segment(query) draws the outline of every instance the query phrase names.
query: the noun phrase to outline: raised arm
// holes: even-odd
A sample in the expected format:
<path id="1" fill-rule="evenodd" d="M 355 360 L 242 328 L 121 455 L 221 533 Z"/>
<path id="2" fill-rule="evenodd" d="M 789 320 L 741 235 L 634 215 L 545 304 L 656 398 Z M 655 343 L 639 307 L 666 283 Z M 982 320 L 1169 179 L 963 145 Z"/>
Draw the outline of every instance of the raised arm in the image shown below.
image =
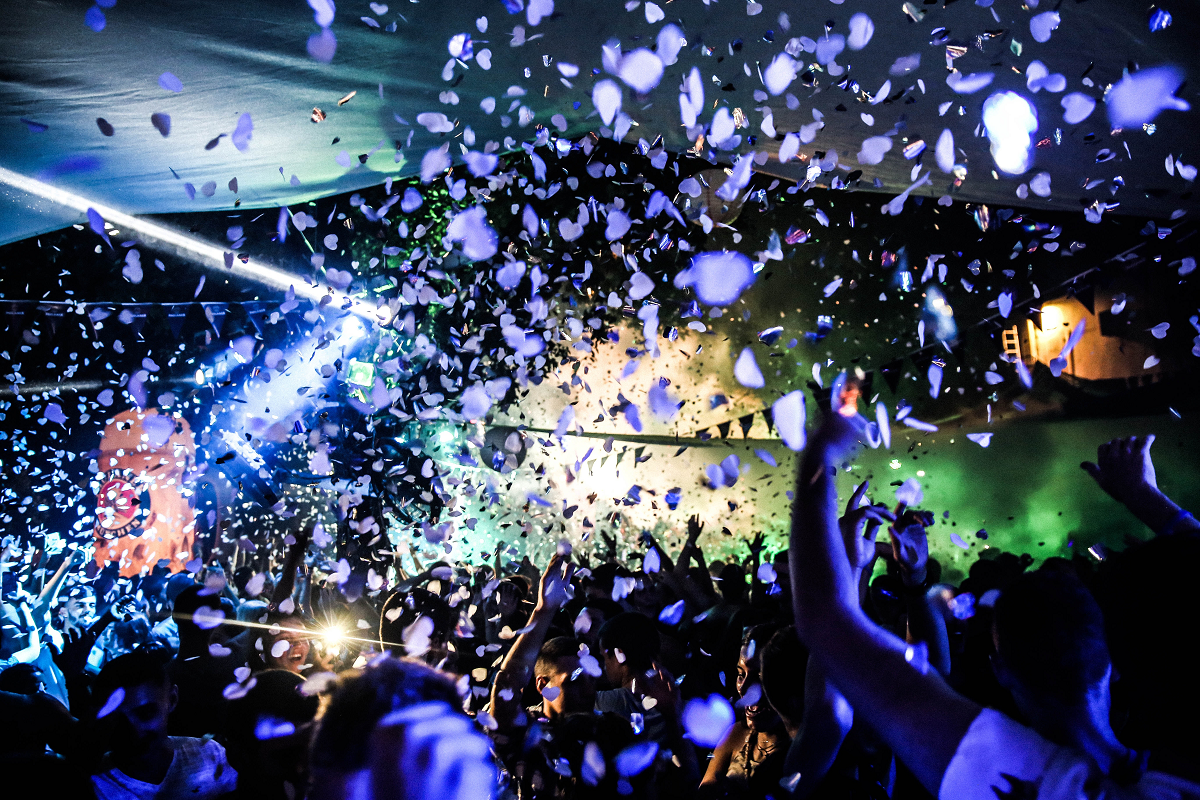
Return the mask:
<path id="1" fill-rule="evenodd" d="M 1117 438 L 1100 446 L 1096 462 L 1085 462 L 1080 465 L 1105 492 L 1124 505 L 1141 521 L 1157 535 L 1191 532 L 1200 532 L 1200 522 L 1165 495 L 1157 486 L 1156 474 L 1150 452 L 1156 436 Z"/>
<path id="2" fill-rule="evenodd" d="M 794 798 L 806 798 L 821 782 L 831 767 L 853 723 L 854 711 L 845 698 L 829 680 L 822 665 L 811 656 L 805 676 L 803 720 L 801 727 L 788 750 L 784 770 L 785 775 L 801 775 L 791 792 Z M 892 516 L 883 505 L 862 504 L 869 486 L 865 480 L 855 489 L 838 524 L 850 570 L 851 579 L 856 587 L 864 586 L 876 556 L 876 537 L 879 530 Z M 862 590 L 856 592 L 857 602 L 861 603 Z"/>
<path id="3" fill-rule="evenodd" d="M 908 623 L 908 642 L 923 642 L 928 650 L 928 663 L 943 676 L 948 676 L 951 667 L 948 635 L 945 619 L 939 609 L 933 605 L 933 600 L 926 588 L 928 556 L 928 542 L 927 527 L 934 520 L 931 513 L 909 511 L 889 529 L 893 557 L 898 565 L 904 588 L 904 598 Z"/>
<path id="4" fill-rule="evenodd" d="M 568 599 L 568 588 L 575 568 L 565 556 L 555 554 L 540 581 L 537 602 L 527 624 L 512 646 L 496 674 L 491 693 L 491 713 L 502 730 L 514 726 L 521 707 L 521 694 L 532 678 L 537 659 L 557 611 Z"/>
<path id="5" fill-rule="evenodd" d="M 759 571 L 762 552 L 765 546 L 765 534 L 760 531 L 754 537 L 748 545 L 750 553 L 750 573 L 751 577 L 750 598 L 752 605 L 758 605 L 762 600 L 764 594 L 762 581 L 759 576 Z"/>
<path id="6" fill-rule="evenodd" d="M 821 665 L 811 656 L 805 677 L 804 700 L 804 712 L 801 728 L 790 745 L 784 765 L 784 776 L 799 775 L 799 779 L 792 789 L 792 797 L 798 799 L 808 797 L 824 779 L 834 762 L 842 744 L 853 724 L 853 709 L 841 694 L 828 680 Z"/>
<path id="7" fill-rule="evenodd" d="M 35 601 L 32 609 L 34 619 L 43 624 L 50 608 L 53 604 L 67 576 L 81 559 L 82 555 L 80 549 L 72 549 L 62 563 L 54 575 L 47 583 Z"/>
<path id="8" fill-rule="evenodd" d="M 858 439 L 856 424 L 839 414 L 829 414 L 823 426 L 810 440 L 798 473 L 790 548 L 796 630 L 830 680 L 932 794 L 937 795 L 946 769 L 980 708 L 955 694 L 936 674 L 923 667 L 916 649 L 872 625 L 859 606 L 857 581 L 839 531 L 835 481 L 838 465 L 847 458 Z"/>
<path id="9" fill-rule="evenodd" d="M 276 584 L 270 600 L 270 607 L 276 609 L 287 599 L 292 596 L 295 585 L 297 569 L 302 565 L 308 542 L 315 525 L 315 521 L 309 523 L 302 532 L 296 535 L 294 543 L 290 546 L 285 557 L 279 582 Z"/>

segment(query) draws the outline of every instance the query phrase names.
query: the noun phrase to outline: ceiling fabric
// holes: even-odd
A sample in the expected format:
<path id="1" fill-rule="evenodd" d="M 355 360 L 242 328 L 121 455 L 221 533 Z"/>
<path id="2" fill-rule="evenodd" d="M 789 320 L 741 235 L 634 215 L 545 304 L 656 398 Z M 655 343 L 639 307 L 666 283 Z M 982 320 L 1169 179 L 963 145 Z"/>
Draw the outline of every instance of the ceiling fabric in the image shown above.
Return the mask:
<path id="1" fill-rule="evenodd" d="M 340 2 L 329 29 L 338 42 L 330 64 L 310 57 L 305 44 L 322 31 L 304 2 L 123 0 L 104 10 L 58 0 L 10 4 L 0 22 L 4 46 L 0 51 L 0 167 L 128 213 L 147 214 L 282 206 L 418 174 L 426 151 L 446 143 L 456 163 L 473 132 L 476 151 L 493 141 L 501 151 L 534 139 L 538 124 L 575 136 L 603 127 L 591 100 L 596 82 L 611 78 L 622 88 L 622 109 L 632 122 L 627 141 L 660 137 L 677 153 L 694 146 L 680 120 L 679 87 L 696 66 L 706 93 L 700 123 L 712 123 L 715 108 L 739 109 L 746 122 L 738 149 L 714 154 L 725 165 L 736 152 L 758 152 L 758 170 L 801 181 L 817 153 L 829 168 L 814 181 L 826 185 L 862 170 L 856 187 L 896 194 L 928 176 L 915 192 L 975 202 L 1077 211 L 1096 203 L 1120 203 L 1108 212 L 1163 217 L 1195 210 L 1190 181 L 1163 168 L 1168 155 L 1186 166 L 1195 161 L 1196 111 L 1166 110 L 1155 119 L 1152 133 L 1140 128 L 1112 132 L 1102 98 L 1091 116 L 1075 126 L 1063 122 L 1062 98 L 1073 92 L 1097 98 L 1127 70 L 1172 64 L 1192 78 L 1198 53 L 1186 33 L 1195 29 L 1195 6 L 1176 2 L 1172 26 L 1151 33 L 1145 4 L 1103 0 L 1030 8 L 1014 2 L 929 4 L 855 0 L 843 3 L 675 0 L 652 8 L 636 3 L 559 0 L 510 14 L 519 1 L 413 2 Z M 996 175 L 979 122 L 985 97 L 1004 89 L 1032 100 L 1039 114 L 1034 163 L 1024 176 Z M 813 74 L 811 87 L 798 79 L 780 96 L 767 96 L 760 74 L 793 38 L 849 34 L 851 16 L 868 14 L 875 33 L 862 50 L 846 50 Z M 653 90 L 641 95 L 604 70 L 602 45 L 616 39 L 625 53 L 649 46 L 668 23 L 680 27 L 687 43 Z M 0 185 L 0 244 L 79 222 L 83 215 L 10 186 Z M 959 186 L 934 163 L 934 144 L 948 128 L 967 176 Z M 816 109 L 825 124 L 799 151 L 803 161 L 777 162 L 782 136 L 813 122 Z M 1035 59 L 1066 80 L 1062 92 L 1030 91 L 1027 72 Z M 961 76 L 993 74 L 990 86 L 959 95 L 947 83 L 949 62 Z M 880 164 L 859 164 L 864 140 L 881 135 L 892 143 Z M 447 67 L 449 39 L 470 33 L 475 57 Z M 1046 42 L 1034 41 L 1030 20 L 1056 10 L 1061 20 Z M 422 113 L 445 114 L 454 129 L 436 133 L 416 121 Z M 1040 171 L 1051 177 L 1048 198 L 1019 189 Z M 897 60 L 919 54 L 920 66 L 903 75 L 890 74 Z M 232 136 L 247 113 L 253 132 L 236 147 Z M 1185 83 L 1176 96 L 1196 107 L 1193 84 Z M 580 68 L 570 79 L 558 68 L 563 62 Z M 803 65 L 816 64 L 817 54 L 800 52 Z M 554 13 L 537 21 L 536 10 L 550 5 Z M 325 112 L 324 122 L 311 122 L 314 107 Z M 489 70 L 478 56 L 490 50 Z"/>

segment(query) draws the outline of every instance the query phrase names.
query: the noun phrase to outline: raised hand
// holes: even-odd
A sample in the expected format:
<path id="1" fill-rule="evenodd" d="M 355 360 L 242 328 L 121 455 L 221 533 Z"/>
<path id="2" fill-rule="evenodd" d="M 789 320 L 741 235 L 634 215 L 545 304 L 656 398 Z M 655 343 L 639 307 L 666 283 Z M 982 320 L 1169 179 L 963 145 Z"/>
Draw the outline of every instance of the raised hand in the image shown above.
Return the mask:
<path id="1" fill-rule="evenodd" d="M 617 555 L 617 542 L 615 534 L 609 532 L 601 531 L 600 535 L 606 546 L 608 558 L 615 559 Z"/>
<path id="2" fill-rule="evenodd" d="M 1157 492 L 1156 474 L 1150 452 L 1155 436 L 1150 434 L 1144 437 L 1131 437 L 1109 441 L 1098 448 L 1097 462 L 1085 462 L 1080 465 L 1097 483 L 1107 493 L 1115 499 L 1126 504 L 1139 501 L 1145 494 Z"/>
<path id="3" fill-rule="evenodd" d="M 636 694 L 651 698 L 655 701 L 651 707 L 656 708 L 665 716 L 669 718 L 677 713 L 679 701 L 679 691 L 670 672 L 656 661 L 645 674 L 636 676 L 633 681 L 632 691 Z"/>
<path id="4" fill-rule="evenodd" d="M 906 586 L 913 587 L 922 586 L 927 576 L 928 548 L 927 525 L 932 523 L 931 515 L 910 512 L 901 516 L 895 525 L 889 527 L 889 536 L 891 540 L 893 555 L 900 569 L 903 582 Z"/>
<path id="5" fill-rule="evenodd" d="M 880 526 L 895 519 L 885 506 L 868 504 L 862 505 L 869 483 L 865 480 L 855 490 L 847 504 L 845 512 L 838 522 L 850 564 L 856 570 L 865 570 L 876 557 L 875 541 Z"/>
<path id="6" fill-rule="evenodd" d="M 693 515 L 688 519 L 687 528 L 687 544 L 690 546 L 695 546 L 704 528 L 704 523 L 700 521 L 698 515 Z"/>
<path id="7" fill-rule="evenodd" d="M 544 611 L 555 612 L 570 599 L 570 583 L 576 567 L 566 556 L 556 555 L 551 558 L 550 562 L 540 580 L 538 598 L 535 611 Z"/>
<path id="8" fill-rule="evenodd" d="M 765 533 L 760 531 L 754 537 L 748 545 L 750 550 L 751 555 L 754 560 L 758 560 L 765 546 Z"/>

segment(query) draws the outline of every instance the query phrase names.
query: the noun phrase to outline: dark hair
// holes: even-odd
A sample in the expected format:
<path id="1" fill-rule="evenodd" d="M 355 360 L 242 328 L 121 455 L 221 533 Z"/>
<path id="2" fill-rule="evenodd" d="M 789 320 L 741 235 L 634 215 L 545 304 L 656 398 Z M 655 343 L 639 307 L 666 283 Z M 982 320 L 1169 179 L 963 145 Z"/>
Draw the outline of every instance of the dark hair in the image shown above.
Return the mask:
<path id="1" fill-rule="evenodd" d="M 649 669 L 660 650 L 660 635 L 653 621 L 638 612 L 625 612 L 606 621 L 599 631 L 599 645 L 605 651 L 619 647 L 625 657 L 625 663 L 633 669 L 642 670 Z"/>
<path id="2" fill-rule="evenodd" d="M 803 715 L 804 705 L 804 691 L 808 657 L 808 651 L 799 639 L 793 626 L 788 626 L 778 630 L 759 651 L 760 665 L 760 680 L 763 691 L 769 703 L 784 720 L 793 724 L 799 723 Z"/>
<path id="3" fill-rule="evenodd" d="M 1114 701 L 1130 714 L 1121 740 L 1134 748 L 1178 749 L 1196 741 L 1195 720 L 1200 711 L 1200 690 L 1194 677 L 1195 663 L 1192 640 L 1188 634 L 1200 609 L 1195 588 L 1195 569 L 1200 560 L 1200 536 L 1189 534 L 1163 535 L 1111 558 L 1097 591 L 1104 608 L 1115 671 L 1121 676 L 1114 689 Z"/>
<path id="4" fill-rule="evenodd" d="M 92 696 L 98 705 L 104 704 L 117 688 L 125 689 L 146 685 L 160 687 L 168 687 L 171 683 L 167 667 L 170 654 L 157 650 L 149 650 L 140 648 L 109 661 L 102 669 L 96 679 L 93 689 Z"/>
<path id="5" fill-rule="evenodd" d="M 462 703 L 454 683 L 448 674 L 415 661 L 385 656 L 378 657 L 364 669 L 343 672 L 334 687 L 328 704 L 318 720 L 318 726 L 312 742 L 311 766 L 345 773 L 363 769 L 371 757 L 368 741 L 379 720 L 391 712 L 426 702 L 437 701 L 445 702 L 453 709 L 461 709 Z"/>
<path id="6" fill-rule="evenodd" d="M 226 727 L 229 743 L 228 751 L 231 762 L 241 775 L 248 768 L 253 771 L 262 767 L 258 759 L 262 745 L 257 734 L 258 725 L 264 721 L 288 722 L 299 731 L 316 717 L 321 699 L 316 695 L 304 695 L 300 690 L 305 682 L 303 677 L 283 669 L 270 669 L 256 673 L 254 684 L 245 695 L 229 703 Z"/>
<path id="7" fill-rule="evenodd" d="M 538 654 L 534 671 L 535 677 L 544 677 L 552 675 L 557 671 L 557 662 L 561 659 L 576 656 L 579 651 L 579 640 L 569 636 L 560 636 L 548 640 L 542 646 Z"/>
<path id="8" fill-rule="evenodd" d="M 187 573 L 181 572 L 171 576 L 166 582 L 164 594 L 169 604 L 174 604 L 182 592 L 195 584 L 191 576 Z"/>
<path id="9" fill-rule="evenodd" d="M 770 639 L 782 625 L 778 623 L 764 623 L 751 626 L 744 629 L 739 651 L 739 657 L 744 655 L 749 663 L 761 673 L 761 659 L 762 653 Z"/>
<path id="10" fill-rule="evenodd" d="M 738 564 L 730 563 L 722 567 L 718 576 L 720 593 L 726 602 L 736 602 L 744 599 L 746 592 L 746 578 L 744 569 Z"/>
<path id="11" fill-rule="evenodd" d="M 998 656 L 1020 682 L 1033 691 L 1073 703 L 1082 699 L 1088 690 L 1102 680 L 1111 663 L 1105 637 L 1104 620 L 1098 604 L 1084 585 L 1070 572 L 1043 568 L 1016 578 L 1003 592 L 994 607 L 993 628 Z"/>
<path id="12" fill-rule="evenodd" d="M 588 582 L 596 587 L 606 596 L 611 596 L 616 577 L 623 575 L 627 571 L 620 565 L 613 562 L 604 562 L 591 570 Z"/>
<path id="13" fill-rule="evenodd" d="M 41 670 L 36 664 L 26 663 L 16 663 L 0 672 L 0 691 L 28 695 L 33 695 L 38 693 L 41 680 L 39 676 Z"/>
<path id="14" fill-rule="evenodd" d="M 206 632 L 194 623 L 193 616 L 199 608 L 223 609 L 220 593 L 201 594 L 205 587 L 196 583 L 183 589 L 176 597 L 172 605 L 172 609 L 181 637 L 193 636 Z"/>
<path id="15" fill-rule="evenodd" d="M 624 612 L 623 607 L 618 603 L 607 598 L 599 598 L 590 600 L 583 604 L 583 608 L 599 611 L 604 617 L 606 621 Z"/>
<path id="16" fill-rule="evenodd" d="M 431 640 L 442 643 L 447 640 L 454 624 L 454 612 L 443 599 L 425 589 L 414 588 L 407 592 L 397 590 L 388 597 L 381 610 L 379 633 L 381 647 L 398 655 L 403 655 L 403 640 L 404 630 L 414 623 L 421 616 L 427 617 L 435 624 Z"/>

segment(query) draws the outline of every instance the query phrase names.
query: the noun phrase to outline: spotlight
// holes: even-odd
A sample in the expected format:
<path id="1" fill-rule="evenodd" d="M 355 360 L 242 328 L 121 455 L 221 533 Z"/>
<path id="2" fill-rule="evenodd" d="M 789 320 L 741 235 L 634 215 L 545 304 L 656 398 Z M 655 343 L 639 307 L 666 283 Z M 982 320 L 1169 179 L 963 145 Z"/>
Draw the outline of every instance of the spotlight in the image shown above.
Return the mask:
<path id="1" fill-rule="evenodd" d="M 1036 108 L 1020 94 L 1005 91 L 993 94 L 983 104 L 983 123 L 991 144 L 991 152 L 997 169 L 1007 174 L 1016 175 L 1028 171 L 1032 161 L 1032 135 L 1038 128 Z"/>
<path id="2" fill-rule="evenodd" d="M 318 303 L 327 295 L 332 297 L 331 308 L 344 308 L 361 317 L 372 318 L 375 314 L 375 309 L 353 298 L 345 292 L 331 288 L 327 289 L 309 284 L 304 277 L 251 261 L 244 262 L 239 258 L 232 258 L 230 265 L 226 265 L 227 250 L 159 224 L 126 214 L 118 210 L 43 182 L 0 167 L 0 182 L 84 214 L 91 208 L 106 221 L 122 230 L 135 232 L 143 238 L 174 248 L 181 254 L 212 270 L 225 275 L 233 274 L 252 281 L 282 290 L 292 287 L 296 296 Z"/>

